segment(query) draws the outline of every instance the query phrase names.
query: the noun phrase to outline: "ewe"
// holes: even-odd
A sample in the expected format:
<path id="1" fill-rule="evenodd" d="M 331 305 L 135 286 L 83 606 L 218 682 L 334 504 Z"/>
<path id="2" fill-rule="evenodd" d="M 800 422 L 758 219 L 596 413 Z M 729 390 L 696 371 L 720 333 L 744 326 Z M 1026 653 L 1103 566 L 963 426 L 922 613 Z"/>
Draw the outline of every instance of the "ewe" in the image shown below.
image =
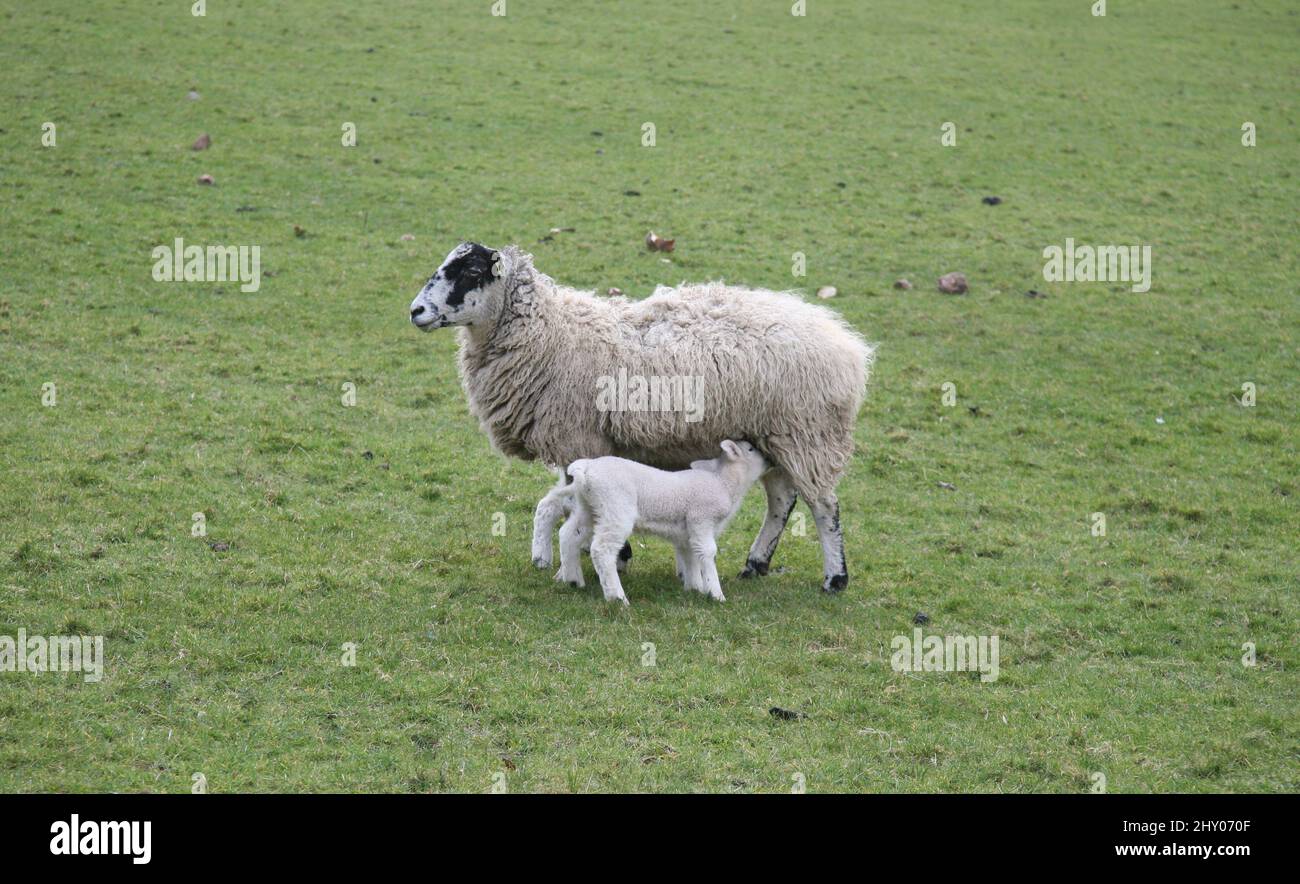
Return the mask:
<path id="1" fill-rule="evenodd" d="M 560 531 L 561 567 L 555 578 L 582 587 L 581 547 L 588 542 L 605 600 L 628 602 L 618 577 L 617 556 L 634 530 L 667 539 L 675 547 L 678 574 L 686 588 L 725 602 L 716 568 L 716 542 L 738 510 L 746 493 L 768 465 L 750 442 L 722 441 L 722 457 L 693 462 L 688 470 L 668 472 L 618 457 L 577 460 L 566 469 L 573 483 L 555 488 L 546 496 L 556 501 L 573 500 L 573 512 Z"/>
<path id="2" fill-rule="evenodd" d="M 411 304 L 411 321 L 424 331 L 460 325 L 459 369 L 471 411 L 499 452 L 556 467 L 584 458 L 620 456 L 665 469 L 683 469 L 714 452 L 724 439 L 750 439 L 773 466 L 762 478 L 768 499 L 766 520 L 752 546 L 742 577 L 765 574 L 798 495 L 806 499 L 817 526 L 824 558 L 823 590 L 836 593 L 848 584 L 836 489 L 853 453 L 853 430 L 874 353 L 837 314 L 788 294 L 709 283 L 661 290 L 641 302 L 606 299 L 559 285 L 533 267 L 532 256 L 511 245 L 498 251 L 470 242 L 455 247 Z M 597 404 L 597 391 L 620 377 L 694 379 L 704 399 L 695 413 L 644 409 L 612 410 Z M 533 543 L 535 565 L 551 566 L 551 533 L 564 512 L 561 503 L 548 494 L 537 507 Z"/>

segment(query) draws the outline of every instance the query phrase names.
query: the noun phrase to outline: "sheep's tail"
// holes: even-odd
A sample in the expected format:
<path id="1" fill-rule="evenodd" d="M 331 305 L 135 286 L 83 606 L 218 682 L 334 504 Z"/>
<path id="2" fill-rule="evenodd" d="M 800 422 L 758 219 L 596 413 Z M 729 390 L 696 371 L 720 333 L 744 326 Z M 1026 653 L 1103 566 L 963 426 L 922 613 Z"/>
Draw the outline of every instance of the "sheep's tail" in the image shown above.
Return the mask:
<path id="1" fill-rule="evenodd" d="M 570 464 L 565 472 L 574 480 L 570 485 L 566 486 L 566 491 L 572 494 L 584 489 L 586 485 L 586 475 L 587 469 L 590 463 L 590 459 L 579 459 Z"/>

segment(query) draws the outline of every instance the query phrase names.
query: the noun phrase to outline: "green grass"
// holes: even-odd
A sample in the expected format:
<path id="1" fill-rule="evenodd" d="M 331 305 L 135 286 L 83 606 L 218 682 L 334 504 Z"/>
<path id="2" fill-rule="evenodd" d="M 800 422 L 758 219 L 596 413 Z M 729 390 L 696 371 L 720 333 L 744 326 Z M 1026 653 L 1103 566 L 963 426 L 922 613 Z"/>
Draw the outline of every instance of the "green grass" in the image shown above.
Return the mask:
<path id="1" fill-rule="evenodd" d="M 802 20 L 783 2 L 510 2 L 503 19 L 487 3 L 211 3 L 201 19 L 184 3 L 2 2 L 0 20 L 0 634 L 103 634 L 109 666 L 100 685 L 73 675 L 0 673 L 0 791 L 185 791 L 200 771 L 213 791 L 485 791 L 502 770 L 512 791 L 787 791 L 801 773 L 809 791 L 1086 791 L 1099 771 L 1112 791 L 1293 791 L 1300 788 L 1298 650 L 1300 347 L 1297 343 L 1297 10 L 1284 0 L 1111 0 L 1107 18 L 1092 18 L 1087 1 L 811 0 Z M 562 283 L 645 295 L 657 284 L 718 278 L 771 288 L 838 286 L 835 307 L 880 348 L 852 467 L 840 490 L 852 583 L 841 597 L 822 596 L 816 532 L 785 538 L 766 580 L 734 580 L 763 512 L 756 490 L 720 546 L 726 605 L 681 593 L 666 544 L 638 543 L 625 612 L 602 604 L 597 589 L 569 590 L 529 567 L 530 508 L 551 482 L 541 468 L 497 457 L 469 416 L 456 376 L 454 334 L 418 335 L 405 314 L 419 285 L 460 237 L 525 246 Z M 1002 678 L 892 672 L 889 643 L 928 613 L 927 634 L 999 634 Z M 150 250 L 179 236 L 194 244 L 260 244 L 264 282 L 254 295 L 229 283 L 155 284 Z M 1044 283 L 1042 249 L 1065 241 L 1153 246 L 1155 286 Z M 966 297 L 937 294 L 934 279 L 956 269 L 972 280 Z M 678 240 L 669 264 L 640 244 L 648 228 Z M 1256 408 L 1234 402 L 1245 381 L 1258 385 Z M 191 513 L 207 513 L 207 538 L 191 537 Z M 1241 146 L 1242 122 L 1258 125 L 1258 148 Z M 808 277 L 791 278 L 793 252 L 807 253 Z M 958 124 L 957 147 L 939 145 L 943 122 Z M 41 147 L 42 122 L 57 123 L 57 147 Z M 341 146 L 342 123 L 357 123 L 359 146 Z M 357 666 L 340 666 L 343 643 L 357 642 Z M 1090 535 L 1092 512 L 1107 514 L 1107 536 Z M 771 705 L 805 712 L 793 722 L 769 716 Z M 1243 642 L 1256 643 L 1258 666 L 1241 665 Z M 657 146 L 640 146 L 645 121 L 657 124 Z M 957 407 L 941 405 L 943 383 L 957 384 Z M 57 406 L 41 407 L 44 383 L 57 384 Z M 342 384 L 356 384 L 357 406 L 341 405 Z"/>

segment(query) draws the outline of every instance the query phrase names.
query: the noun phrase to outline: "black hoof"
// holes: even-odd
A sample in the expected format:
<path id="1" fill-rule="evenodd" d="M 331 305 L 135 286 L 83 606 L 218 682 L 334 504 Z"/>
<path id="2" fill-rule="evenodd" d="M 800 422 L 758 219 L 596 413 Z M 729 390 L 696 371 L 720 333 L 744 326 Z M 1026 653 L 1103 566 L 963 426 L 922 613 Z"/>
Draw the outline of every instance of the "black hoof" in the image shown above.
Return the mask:
<path id="1" fill-rule="evenodd" d="M 744 569 L 739 576 L 742 579 L 748 579 L 761 576 L 766 576 L 769 571 L 770 563 L 751 559 L 748 560 Z"/>
<path id="2" fill-rule="evenodd" d="M 821 590 L 828 594 L 837 594 L 841 592 L 846 588 L 848 581 L 847 573 L 834 575 L 826 580 L 825 580 Z"/>

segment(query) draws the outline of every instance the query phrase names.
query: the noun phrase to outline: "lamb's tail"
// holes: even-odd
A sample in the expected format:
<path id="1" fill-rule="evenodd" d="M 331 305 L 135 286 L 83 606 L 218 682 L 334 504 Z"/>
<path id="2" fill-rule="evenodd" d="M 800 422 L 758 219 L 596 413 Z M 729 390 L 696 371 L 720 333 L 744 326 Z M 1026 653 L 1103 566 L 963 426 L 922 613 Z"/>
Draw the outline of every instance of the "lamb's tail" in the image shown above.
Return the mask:
<path id="1" fill-rule="evenodd" d="M 586 475 L 587 469 L 590 463 L 590 459 L 578 459 L 568 466 L 566 472 L 574 481 L 565 487 L 566 492 L 572 494 L 584 489 L 586 485 Z"/>

